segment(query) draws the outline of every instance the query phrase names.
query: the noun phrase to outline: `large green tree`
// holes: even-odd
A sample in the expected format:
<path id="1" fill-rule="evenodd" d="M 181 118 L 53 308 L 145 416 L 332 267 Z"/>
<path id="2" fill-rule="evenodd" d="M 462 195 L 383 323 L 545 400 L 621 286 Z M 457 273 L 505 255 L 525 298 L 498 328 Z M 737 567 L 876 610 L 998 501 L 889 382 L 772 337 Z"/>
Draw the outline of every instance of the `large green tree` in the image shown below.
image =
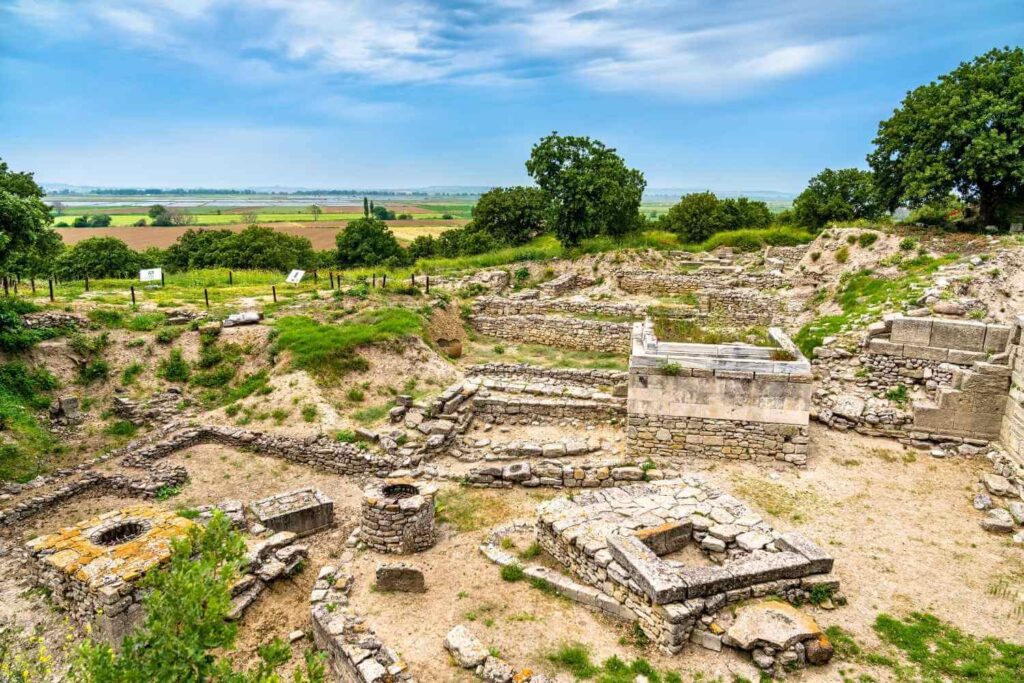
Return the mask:
<path id="1" fill-rule="evenodd" d="M 349 222 L 344 230 L 336 235 L 337 255 L 337 265 L 343 268 L 365 266 L 390 265 L 402 265 L 408 260 L 408 254 L 398 243 L 392 232 L 384 222 L 374 217 L 365 217 Z"/>
<path id="2" fill-rule="evenodd" d="M 219 241 L 216 248 L 216 265 L 228 268 L 243 269 L 248 268 L 287 271 L 298 268 L 310 269 L 317 264 L 316 256 L 309 239 L 276 231 L 272 228 L 255 225 L 251 225 L 243 230 Z"/>
<path id="3" fill-rule="evenodd" d="M 487 233 L 499 242 L 511 245 L 521 245 L 539 234 L 543 229 L 545 213 L 547 209 L 547 197 L 542 189 L 530 187 L 517 186 L 494 188 L 481 195 L 473 210 L 473 219 L 477 229 Z"/>
<path id="4" fill-rule="evenodd" d="M 852 168 L 835 170 L 827 168 L 809 181 L 808 186 L 794 201 L 793 209 L 797 224 L 818 230 L 830 221 L 850 221 L 858 219 L 878 220 L 884 213 L 884 206 L 880 200 L 871 172 Z"/>
<path id="5" fill-rule="evenodd" d="M 56 274 L 65 279 L 120 277 L 126 274 L 133 276 L 137 270 L 157 265 L 141 254 L 129 248 L 124 241 L 113 237 L 94 237 L 83 240 L 61 254 L 55 265 Z"/>
<path id="6" fill-rule="evenodd" d="M 1007 221 L 1009 212 L 1024 201 L 1024 49 L 1018 47 L 993 50 L 959 66 L 937 80 L 910 91 L 890 118 L 881 122 L 874 143 L 877 147 L 868 157 L 885 203 L 891 210 L 903 204 L 916 207 L 933 200 L 942 200 L 953 190 L 967 201 L 977 205 L 981 220 L 986 224 Z"/>
<path id="7" fill-rule="evenodd" d="M 720 203 L 715 194 L 711 192 L 689 193 L 681 197 L 680 201 L 671 207 L 664 217 L 663 226 L 674 232 L 685 242 L 701 242 L 720 230 L 724 229 L 720 207 Z"/>
<path id="8" fill-rule="evenodd" d="M 19 262 L 33 257 L 35 249 L 51 250 L 54 243 L 52 231 L 49 227 L 52 221 L 50 210 L 42 200 L 44 192 L 35 181 L 32 173 L 11 171 L 6 163 L 0 160 L 0 270 L 7 272 L 13 270 Z"/>
<path id="9" fill-rule="evenodd" d="M 646 182 L 641 171 L 628 168 L 616 150 L 588 137 L 562 136 L 554 132 L 539 141 L 533 148 L 525 168 L 549 199 L 548 224 L 558 239 L 566 246 L 574 246 L 584 239 L 602 233 L 618 236 L 636 229 L 640 223 L 639 208 Z"/>

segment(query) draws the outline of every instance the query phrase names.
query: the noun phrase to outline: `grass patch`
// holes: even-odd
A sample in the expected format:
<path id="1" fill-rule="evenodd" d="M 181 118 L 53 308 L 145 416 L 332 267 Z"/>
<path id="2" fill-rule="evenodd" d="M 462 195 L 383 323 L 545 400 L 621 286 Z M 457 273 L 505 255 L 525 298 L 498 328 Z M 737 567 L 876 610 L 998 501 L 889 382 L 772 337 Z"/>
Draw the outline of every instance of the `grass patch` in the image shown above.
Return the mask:
<path id="1" fill-rule="evenodd" d="M 741 252 L 759 251 L 767 246 L 794 246 L 811 242 L 815 238 L 809 232 L 791 227 L 774 227 L 762 229 L 746 229 L 720 232 L 699 244 L 686 246 L 687 251 L 711 251 L 722 246 L 730 247 Z"/>
<path id="2" fill-rule="evenodd" d="M 546 655 L 547 660 L 557 667 L 570 673 L 578 680 L 593 680 L 597 683 L 634 683 L 641 675 L 650 683 L 682 683 L 682 679 L 678 673 L 669 671 L 665 672 L 657 670 L 647 661 L 640 658 L 627 662 L 616 656 L 606 659 L 600 666 L 592 662 L 589 648 L 581 643 L 567 643 Z"/>
<path id="3" fill-rule="evenodd" d="M 34 370 L 18 360 L 0 364 L 0 429 L 5 435 L 4 442 L 0 444 L 0 480 L 28 481 L 41 472 L 43 456 L 57 451 L 57 442 L 48 431 L 39 424 L 34 413 L 47 407 L 50 401 L 49 393 L 58 387 L 57 379 L 45 369 Z"/>
<path id="4" fill-rule="evenodd" d="M 902 620 L 883 613 L 877 617 L 873 628 L 883 641 L 899 650 L 918 669 L 919 677 L 927 681 L 1014 683 L 1024 680 L 1024 647 L 994 638 L 978 639 L 942 622 L 933 615 L 914 612 Z"/>
<path id="5" fill-rule="evenodd" d="M 796 522 L 806 520 L 823 503 L 814 491 L 792 491 L 782 484 L 758 478 L 737 475 L 732 478 L 735 495 L 752 503 L 773 516 Z"/>
<path id="6" fill-rule="evenodd" d="M 324 325 L 304 316 L 291 316 L 280 319 L 275 325 L 275 337 L 272 352 L 276 354 L 286 350 L 291 353 L 293 366 L 310 372 L 322 378 L 341 377 L 350 371 L 368 368 L 366 361 L 355 352 L 360 346 L 422 334 L 423 322 L 419 315 L 406 309 L 396 308 L 386 308 L 380 310 L 362 314 L 352 320 L 336 325 Z"/>
<path id="7" fill-rule="evenodd" d="M 653 321 L 655 335 L 659 341 L 701 344 L 725 344 L 738 342 L 765 347 L 778 347 L 768 333 L 768 328 L 763 326 L 755 326 L 739 329 L 702 325 L 691 320 L 665 317 L 655 317 Z"/>
<path id="8" fill-rule="evenodd" d="M 937 258 L 923 255 L 899 263 L 900 274 L 895 277 L 881 277 L 868 268 L 843 275 L 832 298 L 842 310 L 841 314 L 821 317 L 802 327 L 792 339 L 806 356 L 810 357 L 816 347 L 821 346 L 825 337 L 837 335 L 854 328 L 863 329 L 864 319 L 876 318 L 889 311 L 904 309 L 918 299 L 926 283 L 926 279 L 940 267 L 955 262 L 959 257 L 956 253 Z"/>
<path id="9" fill-rule="evenodd" d="M 352 413 L 352 418 L 362 424 L 370 424 L 375 423 L 384 418 L 395 404 L 392 401 L 381 405 L 367 407 Z"/>
<path id="10" fill-rule="evenodd" d="M 438 492 L 436 499 L 437 508 L 436 513 L 438 521 L 449 524 L 455 528 L 457 532 L 462 533 L 496 525 L 512 516 L 513 512 L 505 497 L 492 491 L 462 487 L 453 487 Z"/>

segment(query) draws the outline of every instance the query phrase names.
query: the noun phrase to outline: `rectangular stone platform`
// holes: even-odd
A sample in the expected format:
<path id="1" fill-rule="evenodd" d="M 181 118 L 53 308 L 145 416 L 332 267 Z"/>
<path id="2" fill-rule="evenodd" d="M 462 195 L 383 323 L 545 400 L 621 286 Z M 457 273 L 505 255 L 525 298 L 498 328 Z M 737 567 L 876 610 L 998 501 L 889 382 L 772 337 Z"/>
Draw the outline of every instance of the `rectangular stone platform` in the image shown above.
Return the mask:
<path id="1" fill-rule="evenodd" d="M 250 508 L 260 524 L 276 531 L 290 531 L 300 536 L 309 534 L 332 525 L 334 520 L 333 501 L 320 491 L 310 488 L 298 490 L 280 494 L 251 503 Z"/>

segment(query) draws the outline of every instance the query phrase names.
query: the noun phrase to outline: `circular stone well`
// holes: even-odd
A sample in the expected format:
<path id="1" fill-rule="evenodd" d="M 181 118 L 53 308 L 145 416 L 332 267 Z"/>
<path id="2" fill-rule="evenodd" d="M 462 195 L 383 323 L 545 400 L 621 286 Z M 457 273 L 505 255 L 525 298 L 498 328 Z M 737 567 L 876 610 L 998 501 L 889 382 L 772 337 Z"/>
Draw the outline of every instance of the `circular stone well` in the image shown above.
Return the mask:
<path id="1" fill-rule="evenodd" d="M 434 527 L 436 486 L 425 483 L 418 483 L 408 478 L 382 480 L 364 490 L 360 531 L 360 538 L 369 547 L 380 552 L 400 554 L 420 552 L 431 548 L 436 541 Z"/>

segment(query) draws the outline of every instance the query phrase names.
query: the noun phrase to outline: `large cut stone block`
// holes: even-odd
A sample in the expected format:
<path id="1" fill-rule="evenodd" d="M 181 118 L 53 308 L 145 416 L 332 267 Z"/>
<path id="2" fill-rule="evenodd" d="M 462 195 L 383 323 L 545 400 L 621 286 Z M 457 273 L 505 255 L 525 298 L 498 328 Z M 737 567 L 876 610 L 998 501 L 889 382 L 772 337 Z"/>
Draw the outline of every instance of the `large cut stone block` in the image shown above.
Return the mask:
<path id="1" fill-rule="evenodd" d="M 1009 341 L 1011 330 L 1010 326 L 990 324 L 988 324 L 983 351 L 993 353 L 1000 353 L 1006 350 Z"/>
<path id="2" fill-rule="evenodd" d="M 897 344 L 910 344 L 920 346 L 928 346 L 932 335 L 932 320 L 928 318 L 896 317 L 892 322 L 892 330 L 890 334 L 890 342 Z"/>
<path id="3" fill-rule="evenodd" d="M 661 560 L 641 540 L 634 536 L 613 535 L 608 537 L 608 548 L 612 556 L 628 573 L 650 600 L 656 604 L 663 604 L 687 599 L 687 585 L 675 571 Z"/>
<path id="4" fill-rule="evenodd" d="M 320 491 L 310 488 L 305 488 L 256 501 L 250 504 L 251 509 L 261 524 L 276 531 L 289 531 L 299 535 L 306 535 L 332 525 L 334 520 L 333 501 Z"/>
<path id="5" fill-rule="evenodd" d="M 972 321 L 962 321 L 934 320 L 932 326 L 932 331 L 929 346 L 972 351 L 983 351 L 987 328 L 985 324 Z"/>

